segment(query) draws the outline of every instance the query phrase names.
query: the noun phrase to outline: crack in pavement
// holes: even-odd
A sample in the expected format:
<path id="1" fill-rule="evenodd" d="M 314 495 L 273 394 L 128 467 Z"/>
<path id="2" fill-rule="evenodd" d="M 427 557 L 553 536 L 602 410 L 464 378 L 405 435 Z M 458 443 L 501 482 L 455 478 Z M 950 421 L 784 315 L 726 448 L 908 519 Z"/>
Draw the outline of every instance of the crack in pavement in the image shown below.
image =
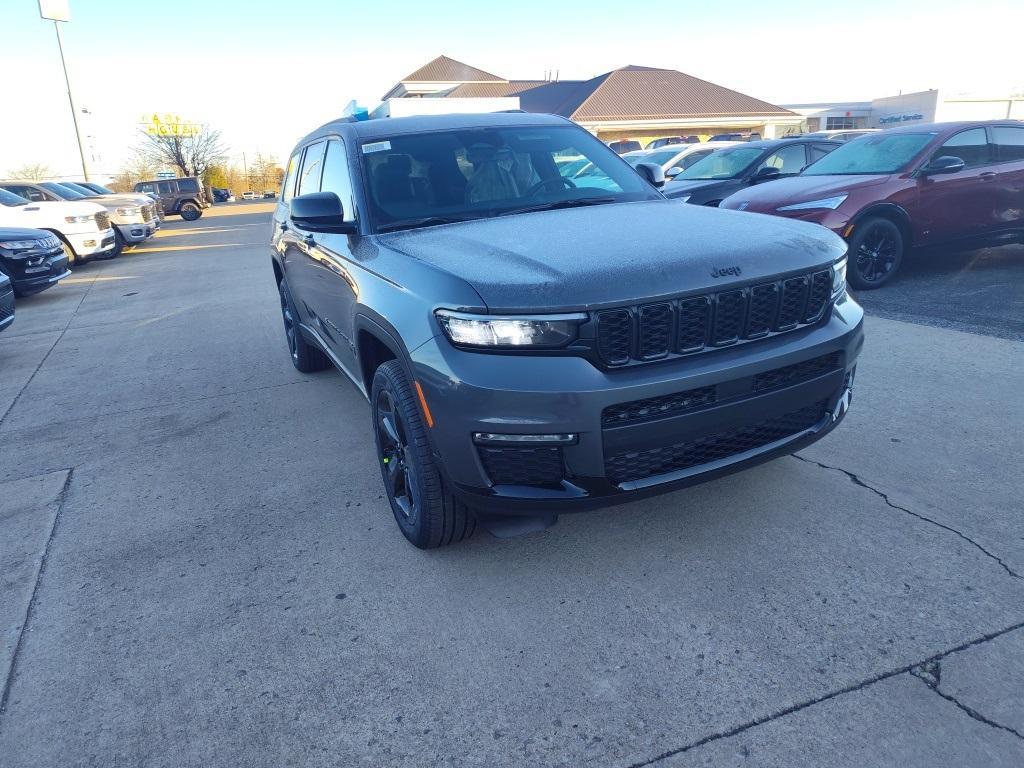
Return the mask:
<path id="1" fill-rule="evenodd" d="M 792 457 L 809 464 L 815 465 L 821 468 L 838 472 L 846 475 L 849 480 L 856 485 L 870 491 L 879 497 L 891 508 L 900 511 L 952 533 L 969 543 L 980 551 L 987 557 L 995 561 L 1012 577 L 1018 579 L 1024 578 L 1013 569 L 997 555 L 987 549 L 976 541 L 960 531 L 950 526 L 896 504 L 892 502 L 887 494 L 871 486 L 856 474 L 843 468 L 829 465 L 804 457 L 798 454 L 791 454 Z"/>
<path id="2" fill-rule="evenodd" d="M 976 710 L 964 704 L 953 696 L 940 690 L 941 676 L 941 660 L 933 660 L 910 670 L 910 674 L 924 682 L 926 686 L 942 698 L 952 703 L 973 719 L 995 728 L 1009 732 L 1024 741 L 1024 735 L 1015 729 L 987 718 Z"/>
<path id="3" fill-rule="evenodd" d="M 41 554 L 39 568 L 37 572 L 23 621 L 20 628 L 8 671 L 0 697 L 0 727 L 3 722 L 3 716 L 6 711 L 11 689 L 17 668 L 26 633 L 35 611 L 39 587 L 48 562 L 51 545 L 60 520 L 62 515 L 74 472 L 74 466 L 63 469 L 68 473 L 57 497 L 57 509 L 55 514 Z"/>
<path id="4" fill-rule="evenodd" d="M 937 663 L 947 656 L 990 641 L 1005 634 L 1024 628 L 1024 620 L 1000 630 L 980 636 L 955 647 L 940 652 L 920 661 L 883 673 L 814 698 L 801 702 L 754 719 L 725 731 L 712 733 L 684 746 L 667 751 L 643 761 L 630 764 L 627 768 L 642 768 L 722 739 L 733 737 L 750 729 L 773 721 L 843 695 L 861 690 L 882 681 Z M 1003 727 L 989 721 L 981 720 L 997 727 Z"/>
<path id="5" fill-rule="evenodd" d="M 0 418 L 0 427 L 2 425 L 14 408 L 37 374 L 67 331 L 82 305 L 89 294 L 99 275 L 98 272 L 87 287 L 78 303 L 68 319 L 66 324 L 25 383 L 14 398 L 9 406 Z"/>

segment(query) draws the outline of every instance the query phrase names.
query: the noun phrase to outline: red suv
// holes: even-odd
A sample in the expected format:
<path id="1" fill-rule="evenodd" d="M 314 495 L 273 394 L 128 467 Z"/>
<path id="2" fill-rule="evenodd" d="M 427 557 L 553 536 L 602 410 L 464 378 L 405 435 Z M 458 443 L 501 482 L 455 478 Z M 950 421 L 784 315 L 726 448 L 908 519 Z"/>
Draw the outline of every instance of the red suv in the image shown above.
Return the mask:
<path id="1" fill-rule="evenodd" d="M 877 288 L 893 278 L 908 248 L 957 243 L 965 247 L 1019 241 L 1024 237 L 1024 121 L 987 121 L 931 124 L 885 130 L 852 140 L 806 168 L 800 175 L 741 190 L 722 201 L 720 207 L 777 215 L 819 223 L 845 238 L 849 245 L 848 281 L 857 289 Z"/>

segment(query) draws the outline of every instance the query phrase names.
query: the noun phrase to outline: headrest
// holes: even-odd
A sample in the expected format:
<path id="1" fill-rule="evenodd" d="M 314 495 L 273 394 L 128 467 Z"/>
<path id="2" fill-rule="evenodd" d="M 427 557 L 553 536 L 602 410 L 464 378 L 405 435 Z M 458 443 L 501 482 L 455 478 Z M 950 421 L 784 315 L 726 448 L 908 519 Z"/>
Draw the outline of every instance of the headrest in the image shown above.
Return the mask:
<path id="1" fill-rule="evenodd" d="M 389 155 L 386 163 L 388 172 L 403 175 L 409 175 L 412 169 L 411 158 L 408 154 L 394 154 Z"/>

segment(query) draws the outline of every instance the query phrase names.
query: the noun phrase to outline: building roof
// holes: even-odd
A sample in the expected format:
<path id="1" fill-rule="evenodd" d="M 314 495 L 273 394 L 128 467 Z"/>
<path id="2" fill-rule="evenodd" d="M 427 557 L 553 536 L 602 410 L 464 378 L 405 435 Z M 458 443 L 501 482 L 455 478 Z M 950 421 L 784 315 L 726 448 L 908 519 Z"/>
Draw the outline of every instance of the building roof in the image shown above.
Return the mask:
<path id="1" fill-rule="evenodd" d="M 549 112 L 583 122 L 607 122 L 745 115 L 796 116 L 786 109 L 678 71 L 631 65 L 582 81 L 509 81 L 464 83 L 442 94 L 453 97 L 480 97 L 519 96 L 522 109 L 532 112 Z"/>
<path id="2" fill-rule="evenodd" d="M 448 57 L 444 55 L 440 55 L 401 80 L 402 83 L 425 82 L 506 82 L 502 78 Z"/>

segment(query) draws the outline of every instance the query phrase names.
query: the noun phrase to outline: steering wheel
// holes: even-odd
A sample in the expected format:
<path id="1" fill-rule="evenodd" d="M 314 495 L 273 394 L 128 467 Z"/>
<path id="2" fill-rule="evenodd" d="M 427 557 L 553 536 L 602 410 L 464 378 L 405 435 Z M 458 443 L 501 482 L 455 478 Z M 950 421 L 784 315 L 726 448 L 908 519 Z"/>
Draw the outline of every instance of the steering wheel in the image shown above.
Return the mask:
<path id="1" fill-rule="evenodd" d="M 570 179 L 557 175 L 543 180 L 531 186 L 524 194 L 525 197 L 532 197 L 542 190 L 556 183 L 568 189 L 576 189 L 577 185 Z"/>

